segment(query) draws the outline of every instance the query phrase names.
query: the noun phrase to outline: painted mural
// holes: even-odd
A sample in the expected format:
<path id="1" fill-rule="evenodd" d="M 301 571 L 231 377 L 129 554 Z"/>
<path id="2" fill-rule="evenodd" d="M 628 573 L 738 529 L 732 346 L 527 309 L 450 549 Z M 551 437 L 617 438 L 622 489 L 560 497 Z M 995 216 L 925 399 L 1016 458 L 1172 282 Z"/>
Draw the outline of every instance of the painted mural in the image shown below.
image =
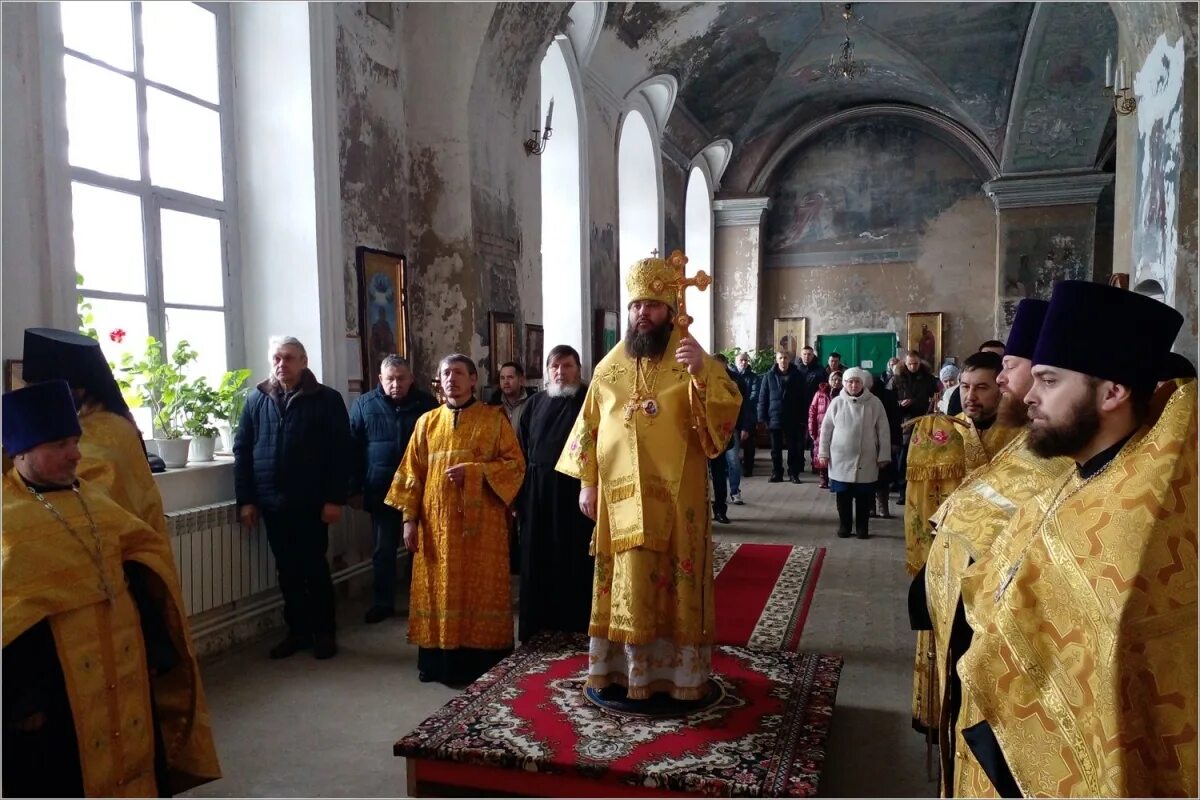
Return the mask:
<path id="1" fill-rule="evenodd" d="M 766 266 L 779 268 L 836 264 L 909 262 L 915 260 L 921 236 L 932 220 L 963 198 L 980 194 L 980 182 L 966 162 L 942 143 L 913 128 L 888 121 L 861 121 L 829 132 L 804 149 L 779 171 L 767 222 Z"/>
<path id="2" fill-rule="evenodd" d="M 1092 276 L 1092 257 L 1094 241 L 1094 221 L 1090 218 L 1072 221 L 1048 220 L 1044 223 L 1010 227 L 1005 234 L 1002 244 L 1004 255 L 1004 272 L 1000 304 L 1004 333 L 1011 326 L 1017 303 L 1024 298 L 1049 299 L 1055 284 L 1063 280 L 1090 280 Z"/>
<path id="3" fill-rule="evenodd" d="M 1137 204 L 1132 235 L 1134 286 L 1148 280 L 1155 280 L 1162 286 L 1167 302 L 1173 302 L 1178 240 L 1178 215 L 1183 115 L 1183 86 L 1185 55 L 1183 39 L 1171 44 L 1161 35 L 1134 80 L 1134 91 L 1138 98 L 1138 131 L 1135 180 Z"/>

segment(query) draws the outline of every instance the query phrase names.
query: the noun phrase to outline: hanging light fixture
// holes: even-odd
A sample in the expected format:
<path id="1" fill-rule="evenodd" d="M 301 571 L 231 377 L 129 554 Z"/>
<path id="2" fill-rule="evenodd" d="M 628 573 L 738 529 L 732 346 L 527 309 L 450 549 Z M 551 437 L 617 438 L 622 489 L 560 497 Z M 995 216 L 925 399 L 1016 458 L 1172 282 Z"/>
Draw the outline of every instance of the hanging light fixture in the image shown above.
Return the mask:
<path id="1" fill-rule="evenodd" d="M 850 4 L 845 4 L 841 15 L 844 21 L 845 31 L 845 37 L 837 53 L 831 54 L 827 73 L 832 77 L 847 80 L 852 80 L 864 74 L 867 70 L 866 66 L 854 60 L 854 45 L 850 36 L 849 26 L 851 21 L 856 19 Z"/>

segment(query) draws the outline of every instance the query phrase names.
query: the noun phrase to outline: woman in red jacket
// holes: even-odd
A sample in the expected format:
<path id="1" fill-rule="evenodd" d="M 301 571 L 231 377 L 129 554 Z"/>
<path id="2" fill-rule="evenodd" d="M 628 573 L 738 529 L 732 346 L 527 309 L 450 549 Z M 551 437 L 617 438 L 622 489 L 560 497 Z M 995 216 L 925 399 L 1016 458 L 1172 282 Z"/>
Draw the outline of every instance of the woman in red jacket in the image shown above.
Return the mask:
<path id="1" fill-rule="evenodd" d="M 812 443 L 812 464 L 817 465 L 817 450 L 821 428 L 827 410 L 833 398 L 840 394 L 842 373 L 839 369 L 829 375 L 828 382 L 822 382 L 812 400 L 808 414 L 808 430 Z M 828 468 L 819 468 L 820 481 L 819 488 L 828 488 Z"/>

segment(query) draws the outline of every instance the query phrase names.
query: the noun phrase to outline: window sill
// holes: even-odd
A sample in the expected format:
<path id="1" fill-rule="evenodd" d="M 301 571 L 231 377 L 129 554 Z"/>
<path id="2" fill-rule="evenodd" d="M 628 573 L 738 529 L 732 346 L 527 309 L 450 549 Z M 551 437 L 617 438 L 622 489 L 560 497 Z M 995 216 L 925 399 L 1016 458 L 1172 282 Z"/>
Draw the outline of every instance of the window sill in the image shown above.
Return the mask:
<path id="1" fill-rule="evenodd" d="M 232 501 L 235 497 L 234 488 L 234 460 L 232 456 L 215 455 L 212 462 L 189 462 L 185 467 L 170 469 L 154 476 L 163 500 L 164 511 L 168 513 L 194 507 Z"/>

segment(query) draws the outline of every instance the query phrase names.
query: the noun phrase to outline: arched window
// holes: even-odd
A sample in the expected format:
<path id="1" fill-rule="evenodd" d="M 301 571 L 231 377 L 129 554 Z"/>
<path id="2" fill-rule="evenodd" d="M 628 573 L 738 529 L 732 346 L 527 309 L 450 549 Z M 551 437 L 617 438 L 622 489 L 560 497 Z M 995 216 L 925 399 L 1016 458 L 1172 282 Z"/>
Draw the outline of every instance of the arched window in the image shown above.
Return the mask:
<path id="1" fill-rule="evenodd" d="M 650 130 L 641 112 L 631 109 L 626 115 L 621 130 L 618 149 L 618 186 L 619 220 L 618 255 L 619 262 L 621 315 L 623 321 L 629 301 L 625 283 L 631 266 L 638 260 L 651 256 L 652 251 L 659 249 L 659 226 L 660 210 L 655 151 Z M 626 326 L 622 320 L 621 331 Z"/>
<path id="2" fill-rule="evenodd" d="M 687 272 L 691 276 L 702 270 L 712 276 L 712 250 L 713 228 L 712 195 L 707 176 L 699 166 L 694 166 L 690 172 L 685 201 L 685 250 L 688 260 Z M 690 291 L 688 299 L 688 312 L 695 320 L 691 327 L 691 334 L 702 347 L 711 352 L 714 345 L 713 314 L 713 289 L 702 292 Z"/>
<path id="3" fill-rule="evenodd" d="M 559 344 L 569 344 L 583 354 L 583 321 L 582 274 L 580 122 L 575 94 L 564 51 L 567 46 L 565 38 L 560 36 L 552 42 L 541 64 L 541 108 L 544 114 L 553 106 L 553 135 L 540 159 L 541 174 L 542 268 L 542 318 L 546 349 Z"/>

